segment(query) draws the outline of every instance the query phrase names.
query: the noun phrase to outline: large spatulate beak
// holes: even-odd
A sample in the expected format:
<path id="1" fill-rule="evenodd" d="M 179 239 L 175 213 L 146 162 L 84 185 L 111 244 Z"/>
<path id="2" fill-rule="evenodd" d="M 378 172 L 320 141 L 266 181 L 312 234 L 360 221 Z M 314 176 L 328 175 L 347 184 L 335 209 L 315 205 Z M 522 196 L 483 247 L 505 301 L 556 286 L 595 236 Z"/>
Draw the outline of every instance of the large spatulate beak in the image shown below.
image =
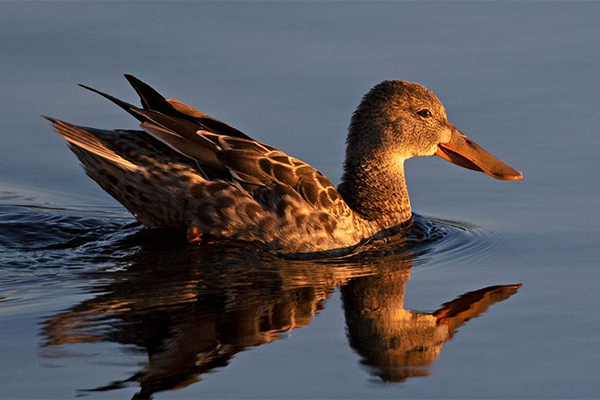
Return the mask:
<path id="1" fill-rule="evenodd" d="M 444 159 L 462 167 L 483 172 L 499 180 L 523 180 L 523 174 L 519 171 L 509 166 L 497 158 L 490 154 L 462 133 L 453 127 L 450 142 L 439 144 L 436 154 Z"/>

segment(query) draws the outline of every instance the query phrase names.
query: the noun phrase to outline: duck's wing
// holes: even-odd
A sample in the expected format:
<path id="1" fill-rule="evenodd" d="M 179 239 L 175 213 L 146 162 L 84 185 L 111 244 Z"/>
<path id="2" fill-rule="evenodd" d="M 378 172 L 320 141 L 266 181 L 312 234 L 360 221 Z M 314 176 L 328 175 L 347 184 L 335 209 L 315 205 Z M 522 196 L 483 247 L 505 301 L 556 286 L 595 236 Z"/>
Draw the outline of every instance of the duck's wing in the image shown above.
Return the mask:
<path id="1" fill-rule="evenodd" d="M 226 167 L 234 179 L 244 185 L 251 185 L 255 187 L 255 192 L 260 196 L 271 190 L 273 186 L 282 186 L 292 190 L 305 201 L 317 209 L 336 215 L 344 214 L 348 208 L 335 187 L 326 176 L 305 162 L 292 157 L 277 149 L 251 140 L 219 135 L 207 132 L 198 132 L 204 137 L 214 143 L 217 148 L 217 156 L 222 165 Z"/>
<path id="2" fill-rule="evenodd" d="M 156 114 L 161 114 L 169 116 L 174 119 L 172 122 L 177 122 L 181 123 L 185 126 L 190 126 L 183 121 L 187 121 L 195 126 L 208 131 L 221 134 L 228 136 L 251 139 L 249 136 L 225 123 L 189 106 L 175 99 L 166 99 L 150 86 L 131 75 L 126 74 L 125 77 L 132 86 L 140 98 L 142 109 L 98 90 L 85 85 L 79 85 L 108 99 L 118 105 L 141 122 L 147 121 L 151 115 L 156 117 Z"/>
<path id="3" fill-rule="evenodd" d="M 192 108 L 174 100 L 173 101 L 177 108 L 187 112 L 187 114 L 179 111 L 166 99 L 148 85 L 131 76 L 125 75 L 139 95 L 143 108 L 137 107 L 98 90 L 84 85 L 79 85 L 106 98 L 119 106 L 141 122 L 142 128 L 152 136 L 172 148 L 176 148 L 178 152 L 194 160 L 201 160 L 200 164 L 203 168 L 203 172 L 217 171 L 226 170 L 218 161 L 215 154 L 217 148 L 210 142 L 195 133 L 199 130 L 206 130 L 216 133 L 246 137 L 246 135 L 224 123 L 206 115 L 198 111 L 194 113 Z"/>
<path id="4" fill-rule="evenodd" d="M 92 88 L 84 86 L 117 104 L 141 122 L 141 127 L 150 135 L 195 162 L 200 170 L 209 178 L 223 179 L 224 173 L 232 181 L 250 192 L 256 197 L 263 196 L 275 186 L 285 187 L 287 193 L 298 196 L 317 209 L 336 215 L 347 212 L 348 208 L 333 184 L 321 173 L 308 164 L 292 157 L 273 147 L 256 141 L 247 135 L 225 123 L 174 99 L 166 99 L 147 84 L 130 75 L 124 75 L 140 97 L 142 108 L 137 107 Z"/>

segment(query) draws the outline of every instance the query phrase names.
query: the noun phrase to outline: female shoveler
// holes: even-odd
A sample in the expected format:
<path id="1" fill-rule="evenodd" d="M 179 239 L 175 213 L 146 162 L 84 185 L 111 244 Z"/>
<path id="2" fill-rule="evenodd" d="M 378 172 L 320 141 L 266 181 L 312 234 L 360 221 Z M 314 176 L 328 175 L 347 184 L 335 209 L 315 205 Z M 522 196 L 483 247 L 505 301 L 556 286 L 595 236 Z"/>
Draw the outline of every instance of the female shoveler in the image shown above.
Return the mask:
<path id="1" fill-rule="evenodd" d="M 503 180 L 521 180 L 522 174 L 488 153 L 459 131 L 448 121 L 444 107 L 434 94 L 420 84 L 397 80 L 381 82 L 367 93 L 353 115 L 349 128 L 343 177 L 337 190 L 325 176 L 311 166 L 268 145 L 260 143 L 234 128 L 174 99 L 166 99 L 146 84 L 131 75 L 125 76 L 141 98 L 142 109 L 94 89 L 82 86 L 111 100 L 141 122 L 142 131 L 121 130 L 111 131 L 77 126 L 48 117 L 58 134 L 65 138 L 90 177 L 131 212 L 142 223 L 150 227 L 163 227 L 186 233 L 189 243 L 199 243 L 207 239 L 227 239 L 254 242 L 280 253 L 310 253 L 351 247 L 375 235 L 382 234 L 411 221 L 411 208 L 404 177 L 404 161 L 410 157 L 437 155 L 460 166 L 482 172 Z"/>

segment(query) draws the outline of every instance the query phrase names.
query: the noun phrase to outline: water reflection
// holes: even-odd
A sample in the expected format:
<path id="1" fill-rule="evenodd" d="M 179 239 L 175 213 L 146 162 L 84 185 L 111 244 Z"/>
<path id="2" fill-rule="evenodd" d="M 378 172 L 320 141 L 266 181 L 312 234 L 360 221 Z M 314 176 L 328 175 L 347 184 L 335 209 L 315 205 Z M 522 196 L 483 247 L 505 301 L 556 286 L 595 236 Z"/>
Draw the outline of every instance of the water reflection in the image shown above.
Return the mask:
<path id="1" fill-rule="evenodd" d="M 132 346 L 148 355 L 148 362 L 134 376 L 90 390 L 108 391 L 135 384 L 141 388 L 135 398 L 147 398 L 159 391 L 180 389 L 199 381 L 206 371 L 227 365 L 235 354 L 249 347 L 262 345 L 280 339 L 282 333 L 309 325 L 336 287 L 341 287 L 350 344 L 362 357 L 373 373 L 386 381 L 400 381 L 412 376 L 428 375 L 426 367 L 436 359 L 443 345 L 466 320 L 477 316 L 494 303 L 506 299 L 516 292 L 518 285 L 490 287 L 462 295 L 431 314 L 404 310 L 404 288 L 410 276 L 414 251 L 403 251 L 380 256 L 324 262 L 265 259 L 238 247 L 221 245 L 191 248 L 164 238 L 146 243 L 127 260 L 122 270 L 84 277 L 97 282 L 90 290 L 96 296 L 45 320 L 43 325 L 44 351 L 50 351 L 56 346 L 80 343 L 109 342 Z M 125 241 L 140 242 L 139 237 Z M 145 235 L 143 231 L 134 236 Z"/>
<path id="2" fill-rule="evenodd" d="M 350 344 L 362 357 L 362 362 L 369 367 L 373 374 L 388 382 L 401 382 L 410 377 L 427 376 L 431 373 L 429 367 L 438 357 L 444 343 L 454 335 L 457 329 L 470 319 L 478 316 L 494 303 L 505 300 L 514 294 L 521 285 L 492 286 L 464 294 L 444 304 L 434 313 L 417 312 L 403 309 L 405 285 L 410 276 L 410 266 L 399 269 L 393 270 L 352 280 L 341 288 Z"/>

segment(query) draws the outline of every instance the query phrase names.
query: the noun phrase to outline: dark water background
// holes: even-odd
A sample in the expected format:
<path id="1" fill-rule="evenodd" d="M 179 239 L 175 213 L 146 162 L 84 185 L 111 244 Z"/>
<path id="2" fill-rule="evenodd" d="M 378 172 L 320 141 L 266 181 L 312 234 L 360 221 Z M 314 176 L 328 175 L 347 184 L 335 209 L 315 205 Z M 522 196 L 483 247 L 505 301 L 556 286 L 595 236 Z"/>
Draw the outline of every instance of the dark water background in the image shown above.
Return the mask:
<path id="1" fill-rule="evenodd" d="M 0 398 L 129 398 L 137 394 L 159 398 L 360 398 L 439 397 L 549 398 L 600 397 L 600 288 L 600 208 L 599 169 L 600 4 L 595 2 L 261 3 L 0 3 L 0 121 Z M 62 139 L 52 133 L 40 113 L 78 124 L 108 128 L 136 128 L 136 122 L 104 100 L 75 86 L 82 82 L 132 102 L 138 101 L 121 74 L 132 73 L 166 94 L 192 105 L 319 168 L 337 184 L 341 174 L 346 126 L 363 93 L 384 78 L 417 81 L 434 91 L 445 105 L 452 123 L 492 153 L 525 173 L 524 182 L 501 182 L 433 158 L 408 161 L 407 179 L 416 219 L 413 231 L 351 259 L 310 262 L 275 260 L 244 247 L 191 248 L 165 232 L 148 232 L 84 175 Z"/>

